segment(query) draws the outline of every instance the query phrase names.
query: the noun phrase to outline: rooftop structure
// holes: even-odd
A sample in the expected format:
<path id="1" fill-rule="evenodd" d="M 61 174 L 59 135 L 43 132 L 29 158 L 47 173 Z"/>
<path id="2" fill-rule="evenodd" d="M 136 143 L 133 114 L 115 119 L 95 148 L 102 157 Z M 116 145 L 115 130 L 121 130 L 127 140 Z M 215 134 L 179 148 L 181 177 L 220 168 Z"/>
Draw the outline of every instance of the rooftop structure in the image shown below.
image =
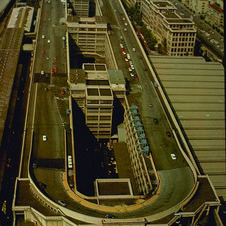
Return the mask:
<path id="1" fill-rule="evenodd" d="M 206 16 L 206 20 L 207 20 L 212 24 L 222 29 L 223 29 L 224 25 L 224 10 L 219 6 L 215 3 L 213 4 L 209 4 L 207 9 Z"/>
<path id="2" fill-rule="evenodd" d="M 104 56 L 105 52 L 106 45 L 107 23 L 105 18 L 101 16 L 91 17 L 87 17 L 69 16 L 68 18 L 67 25 L 68 31 L 70 35 L 71 39 L 71 43 L 70 45 L 73 50 L 79 52 L 88 53 L 86 52 L 93 53 L 97 53 Z M 73 43 L 77 43 L 74 46 Z"/>
<path id="3" fill-rule="evenodd" d="M 204 173 L 209 175 L 216 189 L 218 196 L 222 196 L 226 200 L 225 161 L 225 106 L 224 77 L 224 68 L 220 63 L 212 62 L 205 62 L 204 58 L 200 57 L 188 57 L 184 58 L 178 57 L 163 57 L 151 56 L 150 60 L 151 60 L 161 81 L 167 96 L 174 110 L 178 120 L 183 128 L 187 138 L 196 156 L 200 166 Z"/>
<path id="4" fill-rule="evenodd" d="M 176 13 L 176 9 L 173 4 L 168 1 L 154 1 L 144 0 L 141 6 L 142 18 L 144 22 L 148 25 L 159 38 L 163 46 L 166 50 L 169 55 L 179 56 L 183 56 L 187 55 L 191 56 L 193 55 L 196 36 L 196 32 L 194 22 L 187 18 L 182 18 Z"/>
<path id="5" fill-rule="evenodd" d="M 11 94 L 16 73 L 17 66 L 18 62 L 23 39 L 24 31 L 25 30 L 29 31 L 31 23 L 31 18 L 33 14 L 33 9 L 29 7 L 30 8 L 24 7 L 19 8 L 14 8 L 11 15 L 9 22 L 6 29 L 5 28 L 4 33 L 0 43 L 0 69 L 1 67 L 0 76 L 0 84 L 1 88 L 0 93 L 1 93 L 0 98 L 0 145 L 2 141 L 3 132 L 4 130 L 6 117 L 9 109 L 10 98 L 13 98 L 13 95 Z M 11 100 L 12 107 L 16 103 Z"/>
<path id="6" fill-rule="evenodd" d="M 122 72 L 119 70 L 112 70 L 108 71 L 105 64 L 92 64 L 84 63 L 81 69 L 71 70 L 71 75 L 69 81 L 71 89 L 72 96 L 76 101 L 80 107 L 84 112 L 87 125 L 96 137 L 98 139 L 106 139 L 111 137 L 111 133 L 113 104 L 113 92 L 119 98 L 123 99 L 126 91 L 125 87 L 125 83 Z"/>
<path id="7" fill-rule="evenodd" d="M 79 16 L 84 17 L 88 17 L 89 15 L 89 0 L 72 0 L 71 2 L 76 14 Z"/>

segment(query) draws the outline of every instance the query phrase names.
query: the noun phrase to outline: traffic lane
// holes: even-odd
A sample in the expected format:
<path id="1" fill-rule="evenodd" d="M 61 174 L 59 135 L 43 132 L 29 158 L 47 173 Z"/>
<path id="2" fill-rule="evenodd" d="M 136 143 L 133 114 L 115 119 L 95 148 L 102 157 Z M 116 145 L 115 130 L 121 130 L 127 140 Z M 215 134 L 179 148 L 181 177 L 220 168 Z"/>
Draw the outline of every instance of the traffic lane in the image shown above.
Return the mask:
<path id="1" fill-rule="evenodd" d="M 64 130 L 60 116 L 57 108 L 55 99 L 54 98 L 54 94 L 51 90 L 47 91 L 44 90 L 45 84 L 40 82 L 38 85 L 35 119 L 34 142 L 33 148 L 34 152 L 34 156 L 37 158 L 65 158 L 64 151 Z M 47 141 L 43 141 L 43 135 L 47 135 Z"/>
<path id="2" fill-rule="evenodd" d="M 35 63 L 34 68 L 34 72 L 37 73 L 41 73 L 41 71 L 48 72 L 49 72 L 50 68 L 48 61 L 47 62 L 46 57 L 48 57 L 49 53 L 49 45 L 48 41 L 49 37 L 49 22 L 47 21 L 47 17 L 48 10 L 46 6 L 46 3 L 43 3 L 42 11 L 42 15 L 40 19 L 40 24 L 38 38 L 37 44 L 36 60 L 39 63 Z M 48 14 L 48 15 L 50 14 L 51 16 L 51 13 Z"/>
<path id="3" fill-rule="evenodd" d="M 194 184 L 194 179 L 192 173 L 188 167 L 169 170 L 163 170 L 158 172 L 163 180 L 162 182 L 164 186 L 161 187 L 162 191 L 159 194 L 157 199 L 152 203 L 143 207 L 136 211 L 132 211 L 120 212 L 115 213 L 116 217 L 121 219 L 126 218 L 143 217 L 147 217 L 152 215 L 157 214 L 174 206 L 181 202 L 190 192 Z M 74 200 L 70 198 L 62 183 L 62 175 L 63 171 L 58 170 L 46 169 L 42 168 L 38 168 L 34 170 L 37 181 L 44 183 L 46 186 L 46 188 L 40 188 L 41 191 L 46 194 L 58 205 L 58 200 L 63 200 L 67 204 L 66 208 L 70 209 L 77 212 L 91 216 L 99 217 L 103 219 L 107 212 L 101 212 L 97 210 L 85 207 L 79 203 Z"/>
<path id="4" fill-rule="evenodd" d="M 181 166 L 187 166 L 179 150 L 175 141 L 172 144 L 172 146 L 169 146 L 168 136 L 167 138 L 166 132 L 169 127 L 168 122 L 166 118 L 161 104 L 159 99 L 156 96 L 154 88 L 151 81 L 151 77 L 149 73 L 146 68 L 146 64 L 143 60 L 138 58 L 139 54 L 140 48 L 129 25 L 127 27 L 127 35 L 125 35 L 125 41 L 128 48 L 132 57 L 132 61 L 134 61 L 135 68 L 137 71 L 138 77 L 140 77 L 141 83 L 143 90 L 152 90 L 148 94 L 152 93 L 153 100 L 155 100 L 154 108 L 155 110 L 154 115 L 148 116 L 144 116 L 147 114 L 142 114 L 145 118 L 145 123 L 147 120 L 147 124 L 151 124 L 150 128 L 146 128 L 150 131 L 152 131 L 152 128 L 157 126 L 161 128 L 160 136 L 156 137 L 157 141 L 153 141 L 154 147 L 158 147 L 160 140 L 158 139 L 162 138 L 161 142 L 163 142 L 163 146 L 165 146 L 169 152 L 166 156 L 168 165 L 163 159 L 159 159 L 159 169 L 167 169 L 172 167 L 170 152 L 176 152 L 177 155 L 180 156 L 180 161 L 177 161 L 178 163 L 181 162 Z M 143 111 L 145 108 L 144 104 L 148 105 L 147 99 L 145 99 L 138 105 L 141 106 Z M 156 118 L 160 121 L 156 126 L 153 119 Z M 150 137 L 155 140 L 155 136 L 154 133 L 150 132 Z M 130 50 L 135 46 L 137 50 L 135 53 Z M 126 20 L 121 22 L 121 27 L 124 27 L 123 23 L 127 22 Z M 166 155 L 163 150 L 161 156 Z M 159 151 L 155 151 L 155 153 L 160 153 Z M 163 139 L 165 142 L 164 144 Z M 139 64 L 138 62 L 139 59 Z"/>
<path id="5" fill-rule="evenodd" d="M 113 51 L 116 57 L 116 61 L 118 66 L 118 68 L 122 70 L 125 77 L 129 80 L 131 80 L 131 77 L 128 68 L 128 63 L 126 63 L 125 58 L 123 55 L 123 52 L 120 46 L 120 43 L 122 43 L 122 41 L 119 37 L 124 36 L 123 32 L 119 25 L 120 24 L 119 21 L 118 11 L 117 10 L 115 11 L 112 10 L 112 6 L 108 5 L 111 4 L 107 1 L 103 1 L 104 5 L 102 6 L 108 10 L 106 10 L 103 11 L 103 16 L 104 14 L 108 18 L 113 30 L 112 29 L 112 33 L 109 37 L 112 45 Z"/>

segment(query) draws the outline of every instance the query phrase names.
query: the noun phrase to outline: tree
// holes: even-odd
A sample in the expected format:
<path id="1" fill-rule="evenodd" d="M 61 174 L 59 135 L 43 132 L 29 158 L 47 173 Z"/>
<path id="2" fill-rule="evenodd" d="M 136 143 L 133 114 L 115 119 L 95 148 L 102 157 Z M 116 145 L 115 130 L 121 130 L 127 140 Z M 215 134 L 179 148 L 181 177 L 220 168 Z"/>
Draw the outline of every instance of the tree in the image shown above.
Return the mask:
<path id="1" fill-rule="evenodd" d="M 158 44 L 158 45 L 157 49 L 158 53 L 162 54 L 163 53 L 163 49 L 161 44 Z"/>

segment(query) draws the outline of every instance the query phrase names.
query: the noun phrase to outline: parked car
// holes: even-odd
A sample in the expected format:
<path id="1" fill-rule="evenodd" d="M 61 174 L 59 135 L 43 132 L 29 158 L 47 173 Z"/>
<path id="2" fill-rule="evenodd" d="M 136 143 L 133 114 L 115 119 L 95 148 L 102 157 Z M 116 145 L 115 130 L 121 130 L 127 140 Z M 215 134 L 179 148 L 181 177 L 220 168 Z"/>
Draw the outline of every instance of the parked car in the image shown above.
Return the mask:
<path id="1" fill-rule="evenodd" d="M 156 124 L 158 123 L 158 119 L 155 118 L 153 119 Z"/>

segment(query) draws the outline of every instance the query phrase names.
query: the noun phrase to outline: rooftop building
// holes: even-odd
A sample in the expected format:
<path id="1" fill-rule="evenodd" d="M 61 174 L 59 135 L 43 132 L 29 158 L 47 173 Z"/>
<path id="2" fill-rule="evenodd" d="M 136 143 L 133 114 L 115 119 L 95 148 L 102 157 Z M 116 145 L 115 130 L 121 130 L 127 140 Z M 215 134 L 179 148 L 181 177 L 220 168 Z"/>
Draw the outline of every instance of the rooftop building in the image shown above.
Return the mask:
<path id="1" fill-rule="evenodd" d="M 71 2 L 76 14 L 79 16 L 84 17 L 88 17 L 89 15 L 89 0 L 72 0 Z"/>
<path id="2" fill-rule="evenodd" d="M 213 4 L 209 4 L 207 9 L 206 16 L 206 20 L 210 22 L 211 24 L 216 26 L 222 29 L 223 29 L 224 25 L 224 11 L 220 6 L 215 3 Z"/>
<path id="3" fill-rule="evenodd" d="M 171 2 L 167 1 L 157 1 L 143 0 L 141 7 L 142 17 L 143 21 L 147 24 L 158 37 L 169 55 L 176 56 L 192 56 L 194 52 L 194 48 L 196 36 L 196 31 L 194 22 L 187 18 L 181 18 L 176 12 L 176 8 Z"/>
<path id="4" fill-rule="evenodd" d="M 225 160 L 225 106 L 224 77 L 224 68 L 220 63 L 214 62 L 207 62 L 201 57 L 188 57 L 184 58 L 178 57 L 163 57 L 151 56 L 150 59 L 161 81 L 162 85 L 179 121 L 194 152 L 200 167 L 205 174 L 208 174 L 216 189 L 218 195 L 226 199 Z"/>
<path id="5" fill-rule="evenodd" d="M 93 54 L 97 53 L 100 55 L 104 56 L 105 52 L 106 45 L 107 23 L 105 18 L 101 16 L 89 17 L 88 17 L 69 16 L 68 19 L 67 24 L 67 28 L 70 35 L 70 45 L 72 49 L 78 53 L 82 53 L 80 52 L 87 53 L 93 53 Z"/>

